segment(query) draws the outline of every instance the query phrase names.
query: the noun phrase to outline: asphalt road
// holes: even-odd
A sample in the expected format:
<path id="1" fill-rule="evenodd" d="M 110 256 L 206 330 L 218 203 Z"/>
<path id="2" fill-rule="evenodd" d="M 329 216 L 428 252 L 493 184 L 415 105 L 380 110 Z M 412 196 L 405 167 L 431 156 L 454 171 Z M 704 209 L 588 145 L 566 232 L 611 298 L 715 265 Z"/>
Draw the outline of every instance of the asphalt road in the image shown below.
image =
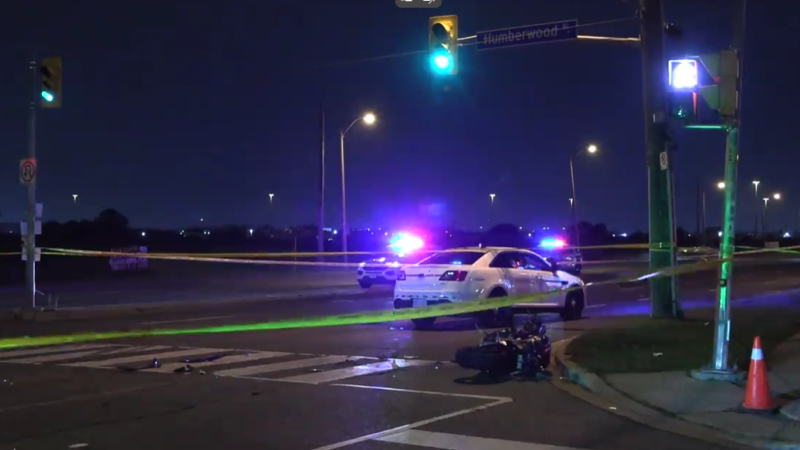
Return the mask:
<path id="1" fill-rule="evenodd" d="M 556 387 L 560 380 L 510 381 L 487 384 L 474 379 L 474 373 L 449 363 L 458 347 L 475 344 L 480 336 L 469 319 L 444 319 L 431 332 L 414 331 L 408 322 L 254 333 L 202 334 L 110 341 L 69 346 L 0 351 L 0 449 L 112 448 L 116 450 L 193 448 L 197 449 L 244 448 L 315 450 L 340 448 L 381 450 L 427 448 L 484 450 L 651 449 L 716 449 L 720 447 L 651 429 L 580 401 Z M 196 327 L 383 309 L 390 307 L 390 290 L 378 288 L 357 294 L 280 298 L 257 302 L 231 300 L 170 309 L 149 309 L 113 317 L 1 324 L 2 336 L 15 336 L 156 327 Z M 589 328 L 603 326 L 623 315 L 646 311 L 646 286 L 639 284 L 590 286 L 590 304 L 584 320 L 564 323 L 555 316 L 546 316 L 552 339 L 565 339 Z M 757 294 L 800 287 L 800 265 L 782 263 L 741 268 L 737 274 L 735 307 L 783 306 L 797 307 L 798 299 L 784 294 L 753 298 Z M 712 304 L 714 271 L 682 277 L 681 296 L 687 309 Z M 188 357 L 193 371 L 175 374 Z M 161 364 L 152 368 L 154 358 Z"/>

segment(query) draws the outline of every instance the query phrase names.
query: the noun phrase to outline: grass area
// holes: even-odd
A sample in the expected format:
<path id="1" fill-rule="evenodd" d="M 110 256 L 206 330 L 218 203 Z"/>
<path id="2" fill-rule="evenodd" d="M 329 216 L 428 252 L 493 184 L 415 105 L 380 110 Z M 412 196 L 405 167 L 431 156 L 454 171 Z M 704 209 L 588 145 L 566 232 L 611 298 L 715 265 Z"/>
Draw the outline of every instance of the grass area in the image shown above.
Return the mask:
<path id="1" fill-rule="evenodd" d="M 596 374 L 672 371 L 697 369 L 710 364 L 712 352 L 714 331 L 713 319 L 709 316 L 691 318 L 683 321 L 645 320 L 638 319 L 628 326 L 620 325 L 591 330 L 581 335 L 569 344 L 566 351 L 576 363 Z M 786 308 L 733 310 L 730 350 L 730 362 L 743 370 L 748 369 L 754 336 L 760 336 L 768 364 L 769 355 L 776 346 L 793 335 L 800 332 L 800 311 Z"/>

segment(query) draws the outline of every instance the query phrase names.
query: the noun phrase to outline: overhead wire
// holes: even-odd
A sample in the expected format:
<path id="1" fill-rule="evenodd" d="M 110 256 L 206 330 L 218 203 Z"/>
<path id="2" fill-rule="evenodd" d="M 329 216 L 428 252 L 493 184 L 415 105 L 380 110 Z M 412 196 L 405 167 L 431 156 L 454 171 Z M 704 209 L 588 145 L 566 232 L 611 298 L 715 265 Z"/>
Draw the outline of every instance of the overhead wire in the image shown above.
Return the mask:
<path id="1" fill-rule="evenodd" d="M 428 50 L 418 50 L 416 51 L 411 51 L 394 53 L 370 57 L 346 60 L 341 60 L 309 67 L 310 70 L 316 70 L 347 65 L 376 61 L 427 53 Z M 568 30 L 574 28 L 578 29 L 633 20 L 638 19 L 634 16 L 627 17 L 581 24 L 574 27 L 562 28 Z M 460 47 L 466 47 L 477 44 L 477 35 L 472 35 L 457 39 Z M 593 36 L 583 36 L 584 39 L 591 39 L 634 42 L 638 41 L 638 38 L 621 38 Z M 462 43 L 462 41 L 469 41 L 473 40 L 476 42 Z"/>

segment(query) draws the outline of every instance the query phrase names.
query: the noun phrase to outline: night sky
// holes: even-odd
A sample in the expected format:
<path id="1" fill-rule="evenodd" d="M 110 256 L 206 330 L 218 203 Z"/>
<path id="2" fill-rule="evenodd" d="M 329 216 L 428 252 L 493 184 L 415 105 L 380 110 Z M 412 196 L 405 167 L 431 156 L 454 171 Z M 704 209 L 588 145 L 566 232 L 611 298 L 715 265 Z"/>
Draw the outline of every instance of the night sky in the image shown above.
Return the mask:
<path id="1" fill-rule="evenodd" d="M 18 221 L 25 208 L 25 191 L 18 181 L 18 162 L 26 153 L 29 54 L 64 57 L 64 108 L 39 111 L 39 201 L 45 204 L 45 220 L 90 218 L 106 207 L 117 208 L 140 227 L 177 227 L 231 224 L 278 224 L 317 222 L 321 106 L 326 109 L 327 179 L 326 226 L 338 228 L 340 219 L 339 130 L 368 110 L 379 117 L 375 127 L 356 126 L 346 135 L 348 217 L 351 226 L 453 225 L 469 229 L 500 220 L 528 227 L 561 226 L 569 222 L 569 156 L 594 143 L 601 151 L 575 160 L 579 217 L 618 230 L 647 229 L 647 206 L 640 55 L 637 48 L 622 44 L 565 42 L 480 52 L 462 47 L 456 88 L 446 94 L 434 86 L 423 54 L 352 63 L 359 59 L 426 49 L 428 16 L 458 13 L 462 37 L 486 30 L 575 18 L 582 24 L 634 17 L 634 0 L 445 0 L 439 9 L 398 9 L 393 0 L 220 1 L 136 0 L 28 0 L 7 3 L 0 15 L 0 156 L 0 222 Z M 759 195 L 781 191 L 784 200 L 769 203 L 767 225 L 800 228 L 798 105 L 800 4 L 792 0 L 749 1 L 745 55 L 738 229 L 752 231 L 756 206 L 751 180 L 760 179 Z M 695 229 L 697 182 L 708 192 L 708 226 L 720 224 L 723 197 L 714 185 L 723 177 L 724 139 L 722 132 L 673 129 L 680 147 L 674 158 L 678 225 Z M 733 9 L 729 0 L 665 0 L 667 19 L 683 27 L 683 38 L 669 43 L 668 56 L 707 53 L 726 47 L 731 39 Z M 638 36 L 638 22 L 630 20 L 579 29 L 580 34 Z M 271 214 L 268 193 L 276 194 Z M 489 193 L 498 195 L 491 211 Z"/>

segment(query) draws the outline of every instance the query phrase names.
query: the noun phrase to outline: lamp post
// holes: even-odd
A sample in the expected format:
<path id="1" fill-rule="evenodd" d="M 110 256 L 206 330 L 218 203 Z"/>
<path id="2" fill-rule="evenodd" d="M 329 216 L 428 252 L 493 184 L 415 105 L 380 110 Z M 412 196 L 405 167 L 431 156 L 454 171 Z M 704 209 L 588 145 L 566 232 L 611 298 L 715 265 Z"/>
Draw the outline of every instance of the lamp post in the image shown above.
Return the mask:
<path id="1" fill-rule="evenodd" d="M 575 246 L 580 247 L 580 241 L 579 232 L 577 226 L 578 221 L 577 216 L 577 202 L 573 159 L 578 157 L 585 151 L 591 154 L 596 153 L 598 149 L 597 146 L 592 144 L 576 153 L 575 155 L 570 157 L 569 161 L 570 169 L 572 193 L 571 203 L 572 215 L 572 223 L 575 235 Z"/>
<path id="2" fill-rule="evenodd" d="M 754 195 L 756 210 L 755 208 L 754 221 L 755 225 L 754 226 L 754 236 L 758 237 L 759 233 L 759 219 L 758 208 L 759 204 L 758 195 L 758 186 L 761 182 L 757 180 L 751 181 L 754 186 L 754 191 L 755 197 Z"/>
<path id="3" fill-rule="evenodd" d="M 348 229 L 346 215 L 346 188 L 345 165 L 345 137 L 348 131 L 357 123 L 362 121 L 367 125 L 373 125 L 376 120 L 374 113 L 368 113 L 354 120 L 347 128 L 340 132 L 340 147 L 341 169 L 342 211 L 342 249 L 343 253 L 347 253 L 347 243 Z M 345 255 L 344 260 L 347 261 L 347 255 Z"/>

